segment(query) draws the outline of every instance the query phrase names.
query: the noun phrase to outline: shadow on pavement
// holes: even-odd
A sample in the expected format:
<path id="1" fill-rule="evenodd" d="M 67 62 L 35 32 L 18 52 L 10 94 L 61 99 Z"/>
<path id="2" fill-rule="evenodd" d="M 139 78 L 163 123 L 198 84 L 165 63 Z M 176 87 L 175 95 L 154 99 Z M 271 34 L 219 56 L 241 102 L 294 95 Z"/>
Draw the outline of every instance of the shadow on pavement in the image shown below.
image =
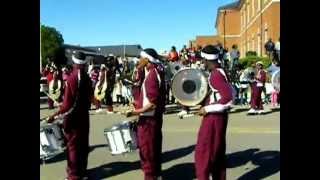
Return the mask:
<path id="1" fill-rule="evenodd" d="M 89 147 L 89 154 L 91 152 L 95 149 L 105 147 L 103 148 L 107 148 L 109 146 L 106 144 L 100 144 L 98 145 L 94 145 Z"/>
<path id="2" fill-rule="evenodd" d="M 238 113 L 245 112 L 249 110 L 249 108 L 240 108 L 238 109 L 233 110 L 235 111 L 230 111 L 229 114 Z"/>
<path id="3" fill-rule="evenodd" d="M 266 115 L 277 112 L 280 112 L 280 109 L 272 109 L 269 111 L 267 111 L 261 115 Z"/>
<path id="4" fill-rule="evenodd" d="M 251 161 L 251 163 L 257 166 L 256 168 L 242 175 L 237 179 L 242 180 L 262 179 L 272 175 L 280 171 L 280 152 L 278 151 L 263 151 L 259 152 L 259 149 L 250 149 L 230 154 L 227 155 L 227 157 L 228 163 L 227 168 L 233 168 L 241 166 Z"/>
<path id="5" fill-rule="evenodd" d="M 270 176 L 280 171 L 280 151 L 259 151 L 259 149 L 248 149 L 248 150 L 232 153 L 227 155 L 227 168 L 234 168 L 242 166 L 250 162 L 258 167 L 242 175 L 236 179 L 243 180 L 262 179 Z M 165 180 L 172 180 L 176 179 L 191 180 L 196 179 L 194 163 L 184 163 L 178 164 L 173 166 L 166 170 L 162 171 L 162 178 Z"/>
<path id="6" fill-rule="evenodd" d="M 195 174 L 195 170 L 194 163 L 184 163 L 182 164 L 178 164 L 171 167 L 170 168 L 163 171 L 162 172 L 162 179 L 165 180 L 192 180 L 196 178 Z"/>
<path id="7" fill-rule="evenodd" d="M 274 112 L 280 112 L 280 108 L 272 108 L 271 111 Z"/>
<path id="8" fill-rule="evenodd" d="M 67 159 L 66 152 L 66 151 L 52 158 L 47 160 L 44 162 L 41 160 L 40 159 L 40 164 L 42 164 L 42 165 L 55 163 L 66 160 Z"/>
<path id="9" fill-rule="evenodd" d="M 62 153 L 52 158 L 53 159 L 46 160 L 44 164 L 48 164 L 55 163 L 66 160 L 67 158 L 66 151 Z M 93 151 L 94 149 L 104 147 L 106 148 L 108 146 L 105 144 L 101 144 L 97 145 L 91 146 L 89 148 L 89 153 Z M 41 160 L 40 159 L 40 164 L 44 165 L 43 164 L 43 161 Z"/>
<path id="10" fill-rule="evenodd" d="M 88 175 L 89 173 L 90 180 L 99 180 L 101 179 L 110 177 L 121 174 L 126 172 L 140 169 L 140 161 L 135 161 L 133 162 L 114 162 L 110 163 L 91 169 L 88 170 Z M 195 146 L 196 145 L 193 145 L 178 149 L 176 149 L 171 151 L 165 152 L 162 154 L 162 163 L 168 162 L 173 160 L 176 159 L 180 158 L 189 154 L 194 150 Z M 168 176 L 174 176 L 173 172 L 169 169 L 165 171 L 167 177 Z M 184 165 L 178 165 L 175 167 L 171 167 L 173 168 L 177 168 L 183 171 L 183 169 Z M 190 170 L 190 165 L 187 165 Z M 192 173 L 191 170 L 190 173 Z"/>
<path id="11" fill-rule="evenodd" d="M 185 156 L 193 152 L 195 148 L 195 145 L 190 145 L 192 146 L 189 146 L 182 148 L 169 151 L 163 153 L 162 156 L 162 163 L 170 162 L 171 161 Z"/>
<path id="12" fill-rule="evenodd" d="M 227 154 L 227 168 L 233 168 L 238 167 L 244 165 L 249 162 L 252 158 L 255 152 L 257 152 L 261 149 L 256 149 L 256 148 L 254 149 L 250 149 L 233 153 L 229 154 Z"/>

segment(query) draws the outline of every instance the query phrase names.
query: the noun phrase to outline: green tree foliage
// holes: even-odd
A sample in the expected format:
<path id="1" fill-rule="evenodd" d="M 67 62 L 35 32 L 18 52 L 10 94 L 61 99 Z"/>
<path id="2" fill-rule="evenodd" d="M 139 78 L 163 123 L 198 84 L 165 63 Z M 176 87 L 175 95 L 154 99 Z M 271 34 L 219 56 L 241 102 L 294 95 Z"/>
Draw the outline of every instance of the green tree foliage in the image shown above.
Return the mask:
<path id="1" fill-rule="evenodd" d="M 42 64 L 45 65 L 48 63 L 47 60 L 50 59 L 53 61 L 56 61 L 58 57 L 60 57 L 61 56 L 62 46 L 64 42 L 62 34 L 53 27 L 45 26 L 46 25 L 41 25 L 41 52 Z"/>
<path id="2" fill-rule="evenodd" d="M 264 68 L 266 68 L 270 66 L 271 65 L 271 61 L 268 57 L 264 57 L 256 56 L 255 53 L 247 53 L 247 56 L 243 58 L 242 57 L 239 61 L 242 67 L 246 68 L 252 66 L 250 65 L 254 64 L 259 61 L 262 61 Z"/>

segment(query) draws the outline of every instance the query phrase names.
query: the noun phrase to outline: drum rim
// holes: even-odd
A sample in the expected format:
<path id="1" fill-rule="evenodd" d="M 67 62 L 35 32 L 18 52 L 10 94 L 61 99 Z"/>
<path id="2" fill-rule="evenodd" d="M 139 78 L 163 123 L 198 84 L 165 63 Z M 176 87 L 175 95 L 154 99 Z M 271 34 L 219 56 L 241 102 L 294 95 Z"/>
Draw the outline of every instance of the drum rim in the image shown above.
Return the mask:
<path id="1" fill-rule="evenodd" d="M 122 128 L 126 123 L 130 123 L 130 121 L 124 121 L 113 125 L 110 127 L 104 129 L 105 134 L 107 132 L 118 130 L 121 130 L 121 126 Z M 116 127 L 115 129 L 111 129 L 115 127 Z"/>
<path id="2" fill-rule="evenodd" d="M 172 78 L 171 83 L 172 86 L 173 82 L 173 81 L 177 75 L 183 71 L 191 70 L 195 70 L 201 73 L 203 76 L 204 77 L 206 78 L 206 76 L 204 72 L 202 72 L 204 71 L 196 68 L 188 67 L 184 67 L 186 68 L 181 69 L 175 74 L 174 75 Z M 172 93 L 172 94 L 177 100 L 180 104 L 187 106 L 195 106 L 202 102 L 206 97 L 206 95 L 199 99 L 200 100 L 196 102 L 198 103 L 187 103 L 189 104 L 181 103 L 182 102 L 178 99 L 180 98 L 177 98 L 175 94 Z M 209 93 L 208 92 L 208 88 L 205 88 L 205 94 Z M 205 82 L 207 85 L 208 87 L 209 85 L 207 81 L 206 80 Z"/>

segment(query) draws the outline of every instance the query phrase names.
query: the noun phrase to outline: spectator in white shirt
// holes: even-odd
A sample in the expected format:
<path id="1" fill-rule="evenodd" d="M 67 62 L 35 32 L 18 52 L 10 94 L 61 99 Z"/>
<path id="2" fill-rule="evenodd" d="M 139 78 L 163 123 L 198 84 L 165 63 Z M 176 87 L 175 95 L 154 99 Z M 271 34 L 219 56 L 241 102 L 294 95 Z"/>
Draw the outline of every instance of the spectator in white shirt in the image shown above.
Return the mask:
<path id="1" fill-rule="evenodd" d="M 280 38 L 279 36 L 279 41 L 276 42 L 275 47 L 276 57 L 277 55 L 278 60 L 280 60 Z"/>

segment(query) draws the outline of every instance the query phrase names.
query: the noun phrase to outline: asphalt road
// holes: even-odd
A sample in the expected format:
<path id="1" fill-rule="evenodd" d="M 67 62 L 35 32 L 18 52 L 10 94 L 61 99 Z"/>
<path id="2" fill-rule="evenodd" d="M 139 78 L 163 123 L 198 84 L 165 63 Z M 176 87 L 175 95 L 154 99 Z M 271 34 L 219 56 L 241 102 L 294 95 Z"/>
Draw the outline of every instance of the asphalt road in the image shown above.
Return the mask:
<path id="1" fill-rule="evenodd" d="M 270 111 L 268 106 L 266 106 L 267 114 L 256 116 L 247 116 L 245 108 L 236 107 L 230 114 L 229 119 L 227 138 L 227 154 L 228 160 L 227 179 L 242 179 L 240 180 L 265 179 L 275 180 L 280 179 L 280 111 Z M 106 140 L 103 134 L 103 130 L 121 121 L 126 120 L 124 116 L 117 114 L 96 113 L 92 111 L 90 116 L 91 120 L 90 135 L 90 149 L 88 169 L 91 177 L 95 180 L 109 179 L 112 180 L 140 180 L 144 178 L 140 169 L 139 159 L 137 151 L 124 155 L 112 156 L 109 152 L 106 145 Z M 195 179 L 194 164 L 194 148 L 197 137 L 197 132 L 201 122 L 201 117 L 195 116 L 179 119 L 175 113 L 164 115 L 163 134 L 163 161 L 162 165 L 163 175 L 163 179 L 176 180 L 188 180 Z M 66 175 L 65 171 L 66 163 L 65 154 L 62 154 L 45 163 L 40 165 L 41 180 L 63 180 Z M 40 104 L 40 117 L 44 117 L 56 110 L 48 110 L 46 104 Z"/>

